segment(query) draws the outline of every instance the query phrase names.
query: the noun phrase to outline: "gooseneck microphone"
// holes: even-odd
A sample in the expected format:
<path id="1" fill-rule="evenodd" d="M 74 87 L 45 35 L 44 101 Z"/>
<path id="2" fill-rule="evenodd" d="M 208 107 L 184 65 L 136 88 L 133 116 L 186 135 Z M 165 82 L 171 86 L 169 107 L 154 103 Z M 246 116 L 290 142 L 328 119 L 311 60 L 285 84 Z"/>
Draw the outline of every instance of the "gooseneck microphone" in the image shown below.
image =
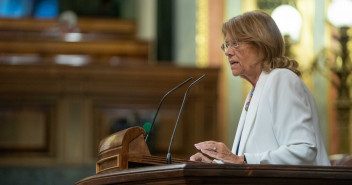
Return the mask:
<path id="1" fill-rule="evenodd" d="M 147 142 L 148 137 L 153 127 L 157 116 L 160 108 L 164 100 L 170 93 L 174 92 L 174 91 L 182 86 L 194 78 L 192 77 L 189 78 L 169 91 L 164 95 L 160 102 L 155 115 L 151 126 L 148 133 L 147 134 L 145 138 L 145 142 Z"/>
<path id="2" fill-rule="evenodd" d="M 174 128 L 171 138 L 168 150 L 167 157 L 166 162 L 167 160 L 167 164 L 171 164 L 172 162 L 170 150 L 171 150 L 171 147 L 178 124 L 181 114 L 183 110 L 184 105 L 187 97 L 187 95 L 191 87 L 198 82 L 207 75 L 205 74 L 203 75 L 189 85 L 184 95 L 183 101 L 181 105 L 181 108 L 180 108 L 176 123 L 174 127 Z"/>

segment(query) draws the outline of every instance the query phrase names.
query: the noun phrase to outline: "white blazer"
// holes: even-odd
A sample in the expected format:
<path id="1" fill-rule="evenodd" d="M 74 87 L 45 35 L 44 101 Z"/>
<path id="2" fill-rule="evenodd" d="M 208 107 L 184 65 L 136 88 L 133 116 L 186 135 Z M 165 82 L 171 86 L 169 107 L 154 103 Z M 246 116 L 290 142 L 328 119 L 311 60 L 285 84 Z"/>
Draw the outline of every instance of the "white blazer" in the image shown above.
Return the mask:
<path id="1" fill-rule="evenodd" d="M 330 165 L 330 164 L 322 138 L 320 128 L 316 106 L 314 99 L 308 88 L 295 73 L 287 69 L 276 69 L 269 73 L 262 72 L 257 83 L 247 112 L 244 105 L 233 144 L 232 152 L 235 154 L 239 143 L 238 155 L 245 155 L 248 164 L 281 164 L 304 165 Z M 249 100 L 249 94 L 245 103 Z"/>

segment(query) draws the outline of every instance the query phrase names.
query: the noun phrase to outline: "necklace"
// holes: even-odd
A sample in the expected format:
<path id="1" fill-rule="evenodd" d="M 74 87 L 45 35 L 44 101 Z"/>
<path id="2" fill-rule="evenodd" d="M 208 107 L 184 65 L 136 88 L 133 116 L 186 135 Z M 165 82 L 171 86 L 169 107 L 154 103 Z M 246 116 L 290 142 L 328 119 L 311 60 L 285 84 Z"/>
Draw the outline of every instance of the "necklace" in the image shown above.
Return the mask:
<path id="1" fill-rule="evenodd" d="M 251 100 L 254 92 L 254 88 L 252 88 L 250 94 L 250 96 L 247 102 L 246 101 L 245 110 L 248 111 Z"/>

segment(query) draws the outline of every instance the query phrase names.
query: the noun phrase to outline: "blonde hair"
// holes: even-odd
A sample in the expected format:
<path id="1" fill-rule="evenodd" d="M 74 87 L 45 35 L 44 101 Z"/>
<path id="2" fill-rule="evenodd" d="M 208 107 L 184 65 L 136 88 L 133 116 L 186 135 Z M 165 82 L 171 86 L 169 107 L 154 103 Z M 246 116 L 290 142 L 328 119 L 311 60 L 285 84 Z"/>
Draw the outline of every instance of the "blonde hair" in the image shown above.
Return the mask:
<path id="1" fill-rule="evenodd" d="M 247 12 L 241 15 L 235 17 L 229 20 L 223 24 L 222 31 L 225 37 L 228 34 L 234 40 L 241 42 L 246 42 L 250 43 L 255 46 L 258 50 L 260 54 L 262 61 L 262 68 L 264 72 L 269 72 L 276 68 L 286 68 L 294 72 L 299 76 L 301 74 L 298 68 L 298 62 L 289 58 L 284 56 L 285 52 L 285 47 L 283 38 L 276 24 L 272 18 L 267 14 L 258 10 L 254 10 L 256 11 Z"/>

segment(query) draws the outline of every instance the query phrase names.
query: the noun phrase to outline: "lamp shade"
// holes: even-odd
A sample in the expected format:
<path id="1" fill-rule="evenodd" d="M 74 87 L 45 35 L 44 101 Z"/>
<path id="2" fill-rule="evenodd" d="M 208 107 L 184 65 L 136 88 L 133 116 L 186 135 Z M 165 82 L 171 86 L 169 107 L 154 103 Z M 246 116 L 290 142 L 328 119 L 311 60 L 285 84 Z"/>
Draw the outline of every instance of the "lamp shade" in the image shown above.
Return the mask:
<path id="1" fill-rule="evenodd" d="M 271 15 L 280 30 L 282 35 L 289 35 L 293 41 L 298 41 L 300 36 L 300 33 L 302 25 L 302 19 L 300 13 L 294 7 L 287 5 L 280 5 L 279 7 L 275 8 Z"/>
<path id="2" fill-rule="evenodd" d="M 333 0 L 329 6 L 328 9 L 328 18 L 331 23 L 336 27 L 348 27 L 352 26 L 352 1 L 350 0 Z"/>

